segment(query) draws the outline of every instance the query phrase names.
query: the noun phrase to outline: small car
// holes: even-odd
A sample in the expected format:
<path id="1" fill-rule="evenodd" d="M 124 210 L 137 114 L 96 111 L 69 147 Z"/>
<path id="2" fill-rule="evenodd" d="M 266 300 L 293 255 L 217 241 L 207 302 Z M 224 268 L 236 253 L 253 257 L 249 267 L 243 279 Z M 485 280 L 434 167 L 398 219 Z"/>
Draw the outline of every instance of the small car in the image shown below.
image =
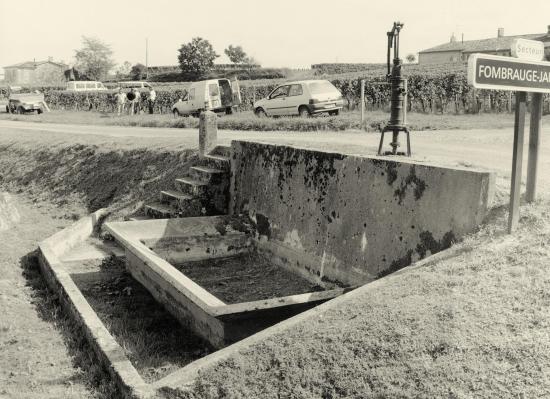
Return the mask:
<path id="1" fill-rule="evenodd" d="M 66 89 L 68 91 L 106 91 L 107 89 L 102 82 L 94 81 L 68 81 Z"/>
<path id="2" fill-rule="evenodd" d="M 231 82 L 227 79 L 213 79 L 195 82 L 188 87 L 185 95 L 176 102 L 172 107 L 172 112 L 174 116 L 198 116 L 201 111 L 225 112 L 227 114 L 231 114 L 234 107 L 240 104 L 241 100 L 238 82 L 236 81 Z"/>
<path id="3" fill-rule="evenodd" d="M 21 114 L 33 112 L 35 111 L 40 114 L 49 109 L 44 99 L 44 94 L 39 92 L 22 92 L 20 93 L 10 93 L 6 107 L 6 112 L 10 113 Z"/>
<path id="4" fill-rule="evenodd" d="M 303 117 L 326 112 L 330 115 L 338 115 L 344 104 L 341 92 L 330 82 L 326 80 L 307 80 L 303 81 L 288 82 L 277 87 L 266 97 L 255 102 L 253 106 L 255 115 L 259 117 L 266 116 L 284 116 L 299 115 Z"/>

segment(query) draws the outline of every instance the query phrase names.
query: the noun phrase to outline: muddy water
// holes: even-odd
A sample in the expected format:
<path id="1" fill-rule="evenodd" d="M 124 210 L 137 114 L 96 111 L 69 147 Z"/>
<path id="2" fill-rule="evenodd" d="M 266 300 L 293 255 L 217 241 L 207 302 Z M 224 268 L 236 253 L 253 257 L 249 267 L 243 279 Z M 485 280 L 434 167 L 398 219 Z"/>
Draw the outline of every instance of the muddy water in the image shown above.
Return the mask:
<path id="1" fill-rule="evenodd" d="M 6 230 L 19 223 L 21 217 L 19 212 L 16 206 L 16 199 L 9 194 L 5 192 L 0 192 L 0 231 Z"/>

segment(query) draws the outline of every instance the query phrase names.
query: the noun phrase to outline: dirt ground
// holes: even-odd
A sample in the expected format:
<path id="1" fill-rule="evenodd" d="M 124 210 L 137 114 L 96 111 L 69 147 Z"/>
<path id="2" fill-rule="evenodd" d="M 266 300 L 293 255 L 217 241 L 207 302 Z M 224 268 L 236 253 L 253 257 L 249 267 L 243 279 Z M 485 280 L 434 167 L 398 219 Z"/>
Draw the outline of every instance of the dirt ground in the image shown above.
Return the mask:
<path id="1" fill-rule="evenodd" d="M 324 290 L 321 286 L 312 283 L 271 263 L 264 258 L 256 254 L 244 254 L 227 258 L 190 262 L 173 265 L 188 277 L 200 285 L 215 296 L 227 303 L 236 303 L 254 301 Z"/>
<path id="2" fill-rule="evenodd" d="M 183 326 L 156 301 L 147 290 L 126 271 L 124 265 L 125 259 L 110 258 L 103 261 L 94 261 L 99 264 L 94 272 L 74 274 L 71 277 L 106 327 L 124 350 L 128 358 L 146 382 L 152 383 L 191 362 L 209 354 L 213 350 L 208 343 Z"/>
<path id="3" fill-rule="evenodd" d="M 37 243 L 73 222 L 76 217 L 86 214 L 86 210 L 78 204 L 67 205 L 62 209 L 44 201 L 27 199 L 22 195 L 9 195 L 3 192 L 0 196 L 3 202 L 2 210 L 10 209 L 0 214 L 0 260 L 0 398 L 109 398 L 113 392 L 109 382 L 104 380 L 103 373 L 95 367 L 86 343 L 80 339 L 71 322 L 63 314 L 56 298 L 49 293 L 39 272 L 36 255 Z"/>

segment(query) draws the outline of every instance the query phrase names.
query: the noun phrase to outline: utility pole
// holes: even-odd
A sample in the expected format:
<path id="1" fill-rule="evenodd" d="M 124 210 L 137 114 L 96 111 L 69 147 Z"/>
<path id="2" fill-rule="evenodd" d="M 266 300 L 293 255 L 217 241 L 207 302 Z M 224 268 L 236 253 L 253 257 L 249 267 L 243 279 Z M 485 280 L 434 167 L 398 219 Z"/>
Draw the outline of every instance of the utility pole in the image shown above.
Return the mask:
<path id="1" fill-rule="evenodd" d="M 145 41 L 145 53 L 146 71 L 146 80 L 148 80 L 148 38 L 146 38 Z"/>

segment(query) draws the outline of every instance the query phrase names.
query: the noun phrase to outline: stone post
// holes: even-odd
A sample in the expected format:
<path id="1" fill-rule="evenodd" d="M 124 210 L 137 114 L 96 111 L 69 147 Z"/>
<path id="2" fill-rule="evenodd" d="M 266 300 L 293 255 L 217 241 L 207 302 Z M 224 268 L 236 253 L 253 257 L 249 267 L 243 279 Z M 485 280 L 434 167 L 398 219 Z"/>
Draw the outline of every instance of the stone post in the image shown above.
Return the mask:
<path id="1" fill-rule="evenodd" d="M 214 112 L 210 111 L 205 111 L 200 114 L 199 127 L 199 154 L 200 158 L 203 158 L 215 148 L 217 144 L 217 116 Z"/>

